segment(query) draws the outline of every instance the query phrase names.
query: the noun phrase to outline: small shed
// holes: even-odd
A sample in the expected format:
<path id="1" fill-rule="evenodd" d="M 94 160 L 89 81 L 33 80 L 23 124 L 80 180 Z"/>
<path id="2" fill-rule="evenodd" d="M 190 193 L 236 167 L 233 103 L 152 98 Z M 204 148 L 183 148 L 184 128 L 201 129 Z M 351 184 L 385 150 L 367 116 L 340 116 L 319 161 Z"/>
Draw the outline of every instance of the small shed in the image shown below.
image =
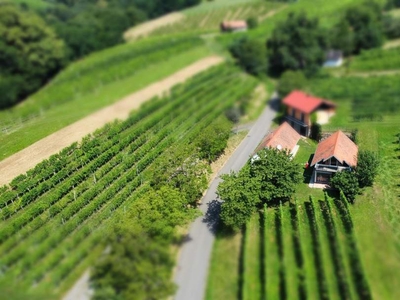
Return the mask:
<path id="1" fill-rule="evenodd" d="M 231 21 L 223 21 L 220 25 L 221 31 L 224 32 L 240 32 L 247 31 L 248 27 L 248 25 L 246 21 L 242 20 L 233 20 Z"/>
<path id="2" fill-rule="evenodd" d="M 339 50 L 330 50 L 326 52 L 326 55 L 325 62 L 323 66 L 326 67 L 338 67 L 342 65 L 343 63 L 343 52 Z"/>

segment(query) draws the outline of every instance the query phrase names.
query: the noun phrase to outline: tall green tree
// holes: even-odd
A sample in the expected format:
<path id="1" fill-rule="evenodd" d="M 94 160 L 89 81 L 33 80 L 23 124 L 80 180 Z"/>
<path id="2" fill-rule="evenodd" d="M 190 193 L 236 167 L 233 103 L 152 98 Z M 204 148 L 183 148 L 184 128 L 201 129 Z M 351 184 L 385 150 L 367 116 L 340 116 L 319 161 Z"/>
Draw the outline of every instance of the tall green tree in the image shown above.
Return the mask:
<path id="1" fill-rule="evenodd" d="M 19 101 L 24 97 L 38 88 L 56 72 L 63 64 L 65 56 L 65 46 L 63 41 L 59 39 L 51 28 L 49 28 L 41 18 L 32 12 L 28 11 L 22 11 L 17 7 L 13 5 L 0 3 L 0 96 L 0 108 L 4 108 L 12 105 Z"/>
<path id="2" fill-rule="evenodd" d="M 210 126 L 208 126 L 205 130 L 201 132 L 200 136 L 196 140 L 196 145 L 199 150 L 199 154 L 201 159 L 205 159 L 210 163 L 216 160 L 219 156 L 223 154 L 225 149 L 227 146 L 227 142 L 229 138 L 232 126 L 232 123 L 224 116 L 217 118 Z"/>
<path id="3" fill-rule="evenodd" d="M 265 74 L 268 69 L 268 61 L 266 55 L 266 50 L 262 43 L 256 40 L 250 40 L 246 35 L 234 41 L 232 45 L 229 48 L 232 55 L 236 60 L 238 65 L 242 68 L 247 72 L 251 74 L 256 75 Z"/>
<path id="4" fill-rule="evenodd" d="M 362 188 L 368 186 L 372 186 L 376 176 L 378 173 L 379 162 L 379 158 L 377 154 L 371 151 L 365 150 L 360 150 L 358 153 L 358 157 L 356 170 L 357 178 L 358 176 L 359 186 Z"/>
<path id="5" fill-rule="evenodd" d="M 320 28 L 318 19 L 314 18 L 308 18 L 305 13 L 295 14 L 291 12 L 283 23 L 279 23 L 275 28 L 271 36 L 267 41 L 267 45 L 270 69 L 273 74 L 278 75 L 287 70 L 304 70 L 309 76 L 318 71 L 325 59 L 325 52 L 327 45 L 327 41 L 324 30 Z"/>
<path id="6" fill-rule="evenodd" d="M 349 26 L 354 35 L 354 53 L 359 53 L 361 50 L 379 47 L 383 44 L 384 40 L 383 27 L 383 19 L 382 8 L 375 1 L 365 1 L 364 3 L 348 8 L 345 14 L 344 20 Z"/>
<path id="7" fill-rule="evenodd" d="M 228 227 L 236 230 L 243 227 L 257 208 L 262 208 L 264 204 L 271 205 L 275 205 L 281 202 L 289 200 L 295 191 L 297 184 L 301 182 L 301 168 L 291 160 L 290 155 L 284 151 L 280 151 L 276 149 L 263 149 L 250 159 L 248 163 L 237 173 L 222 176 L 223 181 L 218 187 L 217 191 L 220 198 L 224 201 L 221 207 L 221 221 Z"/>
<path id="8" fill-rule="evenodd" d="M 291 92 L 294 90 L 301 90 L 305 88 L 307 84 L 307 80 L 303 72 L 301 71 L 296 71 L 288 70 L 283 73 L 279 80 L 278 84 L 278 88 L 277 88 L 280 98 L 284 98 L 285 97 Z"/>
<path id="9" fill-rule="evenodd" d="M 332 187 L 337 189 L 343 192 L 349 202 L 354 203 L 356 195 L 360 192 L 359 184 L 358 179 L 356 174 L 353 169 L 353 171 L 345 171 L 337 172 L 332 178 L 330 183 Z"/>

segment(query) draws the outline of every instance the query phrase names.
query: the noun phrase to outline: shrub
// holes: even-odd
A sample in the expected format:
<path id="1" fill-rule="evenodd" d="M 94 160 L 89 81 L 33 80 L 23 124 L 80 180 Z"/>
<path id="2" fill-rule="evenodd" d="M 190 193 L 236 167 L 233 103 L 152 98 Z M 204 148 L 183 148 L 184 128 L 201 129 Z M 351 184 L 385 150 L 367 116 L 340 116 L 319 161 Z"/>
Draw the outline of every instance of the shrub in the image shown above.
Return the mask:
<path id="1" fill-rule="evenodd" d="M 347 199 L 352 203 L 354 203 L 356 195 L 358 194 L 360 190 L 357 176 L 355 172 L 353 171 L 343 171 L 335 174 L 331 180 L 331 186 L 343 192 Z"/>
<path id="2" fill-rule="evenodd" d="M 359 184 L 361 188 L 368 186 L 372 186 L 375 178 L 377 174 L 379 163 L 379 158 L 377 154 L 371 151 L 365 150 L 361 150 L 358 154 L 358 161 L 356 169 L 356 172 Z"/>

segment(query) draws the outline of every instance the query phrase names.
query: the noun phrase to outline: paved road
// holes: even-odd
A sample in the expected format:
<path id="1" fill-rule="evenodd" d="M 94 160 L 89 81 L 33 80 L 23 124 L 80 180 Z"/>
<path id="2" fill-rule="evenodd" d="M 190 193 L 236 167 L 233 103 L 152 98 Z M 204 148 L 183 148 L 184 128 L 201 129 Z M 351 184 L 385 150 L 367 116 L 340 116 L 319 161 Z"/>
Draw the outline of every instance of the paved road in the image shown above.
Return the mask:
<path id="1" fill-rule="evenodd" d="M 201 210 L 205 216 L 197 218 L 191 226 L 187 239 L 182 248 L 175 277 L 175 281 L 178 286 L 178 290 L 174 300 L 203 300 L 205 294 L 209 264 L 213 242 L 215 237 L 215 231 L 218 220 L 219 210 L 219 205 L 217 201 L 216 189 L 221 180 L 218 176 L 211 184 L 202 201 Z M 241 169 L 263 138 L 268 132 L 275 114 L 276 108 L 276 100 L 271 100 L 272 105 L 266 108 L 255 124 L 253 126 L 245 139 L 236 150 L 219 173 L 220 174 L 230 173 L 231 170 L 236 171 Z"/>

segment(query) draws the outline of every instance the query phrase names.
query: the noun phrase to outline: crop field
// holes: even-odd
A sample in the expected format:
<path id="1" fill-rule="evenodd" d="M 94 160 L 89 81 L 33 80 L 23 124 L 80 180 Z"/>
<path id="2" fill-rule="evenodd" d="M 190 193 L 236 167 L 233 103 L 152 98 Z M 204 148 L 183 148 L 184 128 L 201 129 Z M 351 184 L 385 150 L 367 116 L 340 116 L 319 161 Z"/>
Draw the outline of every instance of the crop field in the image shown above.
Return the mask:
<path id="1" fill-rule="evenodd" d="M 245 20 L 251 17 L 253 17 L 262 21 L 274 10 L 283 6 L 279 3 L 265 2 L 256 2 L 244 3 L 240 3 L 232 5 L 218 6 L 213 6 L 207 9 L 204 4 L 204 9 L 196 9 L 188 10 L 185 18 L 180 21 L 173 24 L 162 27 L 154 31 L 152 34 L 157 35 L 164 35 L 181 32 L 187 32 L 187 31 L 200 33 L 215 32 L 220 30 L 220 23 L 225 20 Z"/>
<path id="2" fill-rule="evenodd" d="M 83 60 L 73 63 L 46 86 L 21 104 L 9 110 L 0 111 L 0 155 L 2 159 L 30 145 L 40 139 L 88 115 L 93 112 L 145 87 L 154 82 L 162 79 L 198 60 L 211 54 L 199 38 L 184 37 L 165 40 L 158 38 L 157 40 L 151 39 L 130 44 L 122 45 L 93 54 Z"/>
<path id="3" fill-rule="evenodd" d="M 194 141 L 199 133 L 236 101 L 251 94 L 258 82 L 249 77 L 238 75 L 233 67 L 221 66 L 200 74 L 186 84 L 175 87 L 168 98 L 155 99 L 147 103 L 137 112 L 132 113 L 128 120 L 107 125 L 90 136 L 84 138 L 80 144 L 74 144 L 40 164 L 32 170 L 14 179 L 11 184 L 0 189 L 0 228 L 0 268 L 4 275 L 3 280 L 18 278 L 18 286 L 32 292 L 47 292 L 49 298 L 67 289 L 103 250 L 98 245 L 108 224 L 117 210 L 121 210 L 143 194 L 149 188 L 148 181 L 152 174 L 151 167 L 157 165 L 158 160 L 172 145 L 176 149 Z"/>
<path id="4" fill-rule="evenodd" d="M 396 70 L 400 69 L 400 47 L 383 50 L 385 49 L 376 49 L 365 51 L 363 51 L 360 55 L 356 56 L 351 60 L 349 68 L 350 71 L 373 71 L 392 70 Z"/>
<path id="5" fill-rule="evenodd" d="M 365 275 L 363 265 L 359 255 L 360 251 L 354 232 L 352 218 L 348 206 L 347 200 L 342 196 L 339 201 L 325 195 L 324 199 L 311 198 L 307 201 L 299 201 L 274 208 L 265 209 L 263 213 L 254 215 L 246 227 L 242 242 L 241 269 L 230 270 L 238 274 L 239 294 L 234 298 L 245 299 L 368 299 L 372 298 L 369 285 Z M 210 296 L 206 299 L 217 299 Z"/>

